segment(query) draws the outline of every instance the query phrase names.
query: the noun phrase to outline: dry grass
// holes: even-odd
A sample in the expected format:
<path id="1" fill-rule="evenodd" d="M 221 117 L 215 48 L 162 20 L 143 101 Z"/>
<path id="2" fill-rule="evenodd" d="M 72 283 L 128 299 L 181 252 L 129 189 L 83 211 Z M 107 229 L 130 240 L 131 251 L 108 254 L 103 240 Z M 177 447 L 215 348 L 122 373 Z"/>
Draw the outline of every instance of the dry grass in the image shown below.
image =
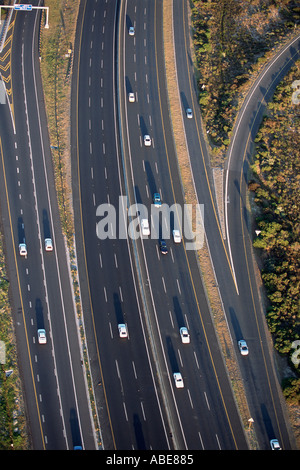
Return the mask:
<path id="1" fill-rule="evenodd" d="M 48 121 L 50 140 L 54 165 L 56 186 L 63 228 L 69 244 L 71 244 L 74 231 L 73 226 L 73 217 L 71 183 L 70 127 L 70 101 L 71 85 L 70 80 L 72 68 L 73 53 L 79 4 L 79 0 L 48 0 L 49 12 L 49 21 L 50 29 L 42 29 L 40 46 L 41 58 L 41 68 Z"/>

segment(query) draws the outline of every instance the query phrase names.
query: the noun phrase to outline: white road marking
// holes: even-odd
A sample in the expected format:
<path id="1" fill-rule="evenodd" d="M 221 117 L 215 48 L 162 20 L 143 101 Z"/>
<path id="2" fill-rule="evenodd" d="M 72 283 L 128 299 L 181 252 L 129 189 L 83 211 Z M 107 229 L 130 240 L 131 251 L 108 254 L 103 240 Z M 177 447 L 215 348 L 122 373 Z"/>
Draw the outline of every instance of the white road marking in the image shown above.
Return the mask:
<path id="1" fill-rule="evenodd" d="M 205 391 L 204 394 L 206 401 L 208 409 L 210 410 L 210 407 L 206 393 Z"/>

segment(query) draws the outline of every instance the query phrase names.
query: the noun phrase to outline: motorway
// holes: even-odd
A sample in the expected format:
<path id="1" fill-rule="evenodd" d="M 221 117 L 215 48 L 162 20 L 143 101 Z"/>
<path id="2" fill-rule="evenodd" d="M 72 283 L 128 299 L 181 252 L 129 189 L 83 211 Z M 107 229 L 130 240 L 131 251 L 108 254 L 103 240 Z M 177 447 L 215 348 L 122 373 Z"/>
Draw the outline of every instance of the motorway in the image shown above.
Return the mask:
<path id="1" fill-rule="evenodd" d="M 6 102 L 0 108 L 0 184 L 2 229 L 5 237 L 5 249 L 8 269 L 20 369 L 25 393 L 26 413 L 30 430 L 30 444 L 35 449 L 73 449 L 77 444 L 87 449 L 96 449 L 96 444 L 84 374 L 81 362 L 82 356 L 79 341 L 71 280 L 64 239 L 61 230 L 45 111 L 42 90 L 38 54 L 38 37 L 40 14 L 22 12 L 13 15 L 8 39 L 2 53 L 7 61 L 1 72 L 6 74 L 7 91 Z M 39 328 L 46 329 L 47 344 L 39 344 L 37 334 Z M 54 248 L 52 252 L 45 252 L 44 238 L 52 238 Z M 27 256 L 19 256 L 19 244 L 25 240 L 27 247 Z"/>
<path id="2" fill-rule="evenodd" d="M 76 48 L 78 60 L 74 66 L 78 73 L 74 78 L 72 100 L 72 152 L 73 188 L 79 273 L 91 365 L 105 449 L 247 449 L 247 444 L 216 337 L 194 252 L 187 252 L 183 243 L 177 246 L 167 239 L 169 254 L 163 258 L 158 249 L 158 239 L 118 239 L 115 227 L 107 227 L 107 239 L 99 239 L 95 229 L 104 214 L 103 210 L 119 209 L 120 195 L 127 198 L 125 205 L 132 209 L 135 203 L 143 203 L 150 209 L 153 191 L 159 191 L 168 204 L 183 203 L 179 174 L 176 162 L 168 111 L 162 51 L 162 2 L 124 2 L 82 1 Z M 179 332 L 180 326 L 187 326 L 191 332 L 191 342 L 188 346 L 181 343 Z M 130 339 L 118 338 L 117 323 L 127 323 Z M 184 390 L 175 389 L 173 373 L 178 371 L 183 374 Z M 152 147 L 144 147 L 143 136 L 146 132 L 152 136 Z M 135 92 L 135 103 L 128 103 L 128 92 Z M 129 26 L 135 26 L 135 36 L 128 35 Z"/>
<path id="3" fill-rule="evenodd" d="M 276 86 L 299 56 L 299 36 L 278 52 L 262 72 L 251 88 L 237 119 L 227 157 L 224 182 L 225 186 L 224 198 L 226 235 L 221 229 L 212 181 L 212 175 L 206 143 L 201 126 L 196 86 L 189 44 L 190 39 L 189 34 L 187 3 L 180 0 L 174 0 L 174 34 L 178 80 L 183 116 L 188 105 L 193 110 L 194 120 L 185 124 L 185 132 L 198 201 L 205 206 L 204 218 L 206 235 L 226 316 L 237 354 L 258 444 L 260 449 L 270 449 L 269 439 L 277 438 L 284 449 L 295 448 L 295 443 L 290 430 L 276 368 L 272 346 L 265 322 L 260 290 L 257 286 L 252 250 L 251 216 L 247 203 L 247 186 L 249 166 L 253 148 L 253 142 L 265 110 L 266 104 L 271 98 Z M 237 347 L 237 341 L 242 338 L 246 339 L 249 349 L 249 357 L 240 357 Z"/>
<path id="4" fill-rule="evenodd" d="M 72 142 L 76 158 L 73 162 L 73 191 L 75 218 L 79 225 L 75 227 L 80 281 L 91 368 L 94 384 L 103 436 L 104 449 L 130 449 L 133 445 L 137 448 L 149 447 L 148 434 L 144 429 L 144 422 L 150 416 L 161 425 L 152 431 L 151 441 L 153 448 L 170 449 L 168 433 L 157 395 L 154 373 L 147 349 L 144 345 L 144 333 L 141 321 L 141 300 L 138 294 L 132 266 L 133 262 L 125 240 L 99 240 L 96 235 L 96 209 L 99 203 L 109 203 L 118 208 L 121 180 L 119 165 L 119 147 L 116 131 L 114 99 L 115 90 L 114 69 L 115 64 L 116 2 L 110 2 L 104 6 L 104 2 L 82 2 L 80 12 L 78 66 L 78 77 L 74 76 L 72 105 L 75 103 Z M 129 341 L 119 340 L 117 323 L 127 323 L 129 331 Z"/>

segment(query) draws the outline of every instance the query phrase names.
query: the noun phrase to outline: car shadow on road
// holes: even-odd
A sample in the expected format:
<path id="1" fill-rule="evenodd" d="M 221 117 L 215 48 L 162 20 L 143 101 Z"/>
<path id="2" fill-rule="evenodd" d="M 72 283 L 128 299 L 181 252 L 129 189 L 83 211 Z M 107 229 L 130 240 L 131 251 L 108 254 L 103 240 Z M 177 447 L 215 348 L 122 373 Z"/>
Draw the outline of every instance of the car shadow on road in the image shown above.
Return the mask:
<path id="1" fill-rule="evenodd" d="M 172 373 L 177 372 L 180 370 L 179 367 L 175 351 L 172 341 L 171 337 L 168 335 L 167 337 L 166 335 L 167 352 L 169 359 L 171 367 Z"/>
<path id="2" fill-rule="evenodd" d="M 120 298 L 118 293 L 114 293 L 113 296 L 113 301 L 115 312 L 117 323 L 118 324 L 120 324 L 125 323 L 124 314 L 121 303 Z"/>
<path id="3" fill-rule="evenodd" d="M 44 320 L 43 307 L 42 302 L 40 298 L 37 298 L 35 302 L 35 307 L 36 319 L 37 329 L 45 329 Z"/>
<path id="4" fill-rule="evenodd" d="M 234 308 L 233 307 L 229 307 L 229 313 L 230 319 L 235 336 L 236 341 L 238 341 L 243 338 L 243 335 L 241 327 Z"/>

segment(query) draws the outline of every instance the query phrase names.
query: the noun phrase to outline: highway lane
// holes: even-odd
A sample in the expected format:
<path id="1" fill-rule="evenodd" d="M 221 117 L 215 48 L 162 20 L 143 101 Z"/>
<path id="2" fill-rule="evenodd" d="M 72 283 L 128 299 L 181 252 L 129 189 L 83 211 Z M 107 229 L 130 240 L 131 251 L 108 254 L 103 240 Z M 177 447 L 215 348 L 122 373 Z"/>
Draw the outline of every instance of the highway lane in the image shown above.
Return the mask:
<path id="1" fill-rule="evenodd" d="M 16 15 L 11 55 L 12 97 L 13 111 L 12 116 L 6 106 L 1 108 L 2 164 L 3 189 L 1 203 L 6 241 L 12 292 L 16 313 L 16 330 L 21 368 L 24 379 L 26 403 L 28 411 L 33 449 L 69 449 L 78 444 L 86 448 L 96 448 L 83 372 L 72 290 L 64 240 L 61 232 L 45 113 L 43 107 L 37 52 L 39 15 L 34 13 Z M 39 345 L 37 339 L 37 328 L 45 328 L 47 336 L 47 345 Z M 50 236 L 55 244 L 53 252 L 45 253 L 44 238 Z M 20 258 L 18 244 L 25 238 L 27 246 L 28 256 Z"/>
<path id="2" fill-rule="evenodd" d="M 249 336 L 251 346 L 253 336 L 256 340 L 253 346 L 253 354 L 244 371 L 244 378 L 249 399 L 250 409 L 255 410 L 257 431 L 262 448 L 269 448 L 269 439 L 278 438 L 283 448 L 288 449 L 295 448 L 295 444 L 290 428 L 280 386 L 278 382 L 274 353 L 270 347 L 264 317 L 264 309 L 260 301 L 260 292 L 256 282 L 255 265 L 253 261 L 252 245 L 253 235 L 251 228 L 251 217 L 245 205 L 247 198 L 249 171 L 253 150 L 253 143 L 266 109 L 266 104 L 271 100 L 276 87 L 280 81 L 299 57 L 300 45 L 300 35 L 286 46 L 268 63 L 251 89 L 237 119 L 228 156 L 226 187 L 228 203 L 226 207 L 227 213 L 227 237 L 236 271 L 248 274 L 238 279 L 241 304 L 248 299 L 243 299 L 243 293 L 248 292 L 249 301 L 251 306 L 249 316 L 241 318 L 237 325 L 232 321 L 234 329 L 239 328 Z"/>
<path id="3" fill-rule="evenodd" d="M 35 294 L 32 290 L 32 283 L 29 277 L 29 268 L 25 260 L 19 260 L 19 250 L 18 221 L 16 215 L 21 213 L 21 207 L 15 208 L 8 193 L 8 187 L 15 195 L 19 189 L 16 181 L 17 168 L 20 172 L 19 166 L 14 168 L 11 163 L 8 168 L 4 160 L 5 156 L 12 160 L 12 155 L 16 161 L 16 155 L 11 154 L 16 142 L 12 137 L 13 133 L 10 113 L 1 111 L 1 205 L 2 225 L 5 238 L 6 254 L 11 253 L 8 258 L 8 270 L 13 301 L 13 305 L 16 312 L 15 316 L 18 350 L 22 352 L 20 359 L 23 385 L 26 391 L 25 398 L 30 397 L 29 401 L 25 400 L 30 418 L 30 428 L 32 432 L 33 447 L 39 449 L 45 448 L 44 435 L 45 428 L 41 428 L 44 411 L 40 411 L 40 397 L 45 397 L 45 392 L 49 390 L 57 390 L 57 385 L 53 374 L 48 374 L 39 387 L 36 386 L 36 378 L 40 376 L 40 372 L 37 368 L 40 355 L 46 356 L 37 343 L 37 331 L 35 319 L 32 314 L 27 322 L 28 312 L 28 307 L 32 307 L 34 315 L 35 307 L 34 298 L 29 290 Z M 51 399 L 53 418 L 60 422 L 60 415 L 53 410 L 59 410 L 59 402 L 53 405 L 54 398 Z M 54 369 L 53 359 L 43 357 L 43 363 L 48 371 Z M 64 437 L 56 428 L 57 444 Z M 47 317 L 43 322 L 43 326 L 50 332 Z M 2 134 L 6 129 L 5 140 Z M 34 200 L 29 206 L 34 207 Z M 48 426 L 47 436 L 51 431 Z M 45 346 L 49 353 L 49 345 Z M 20 228 L 25 221 L 20 222 Z M 39 300 L 42 294 L 38 292 Z M 32 179 L 25 178 L 29 182 Z M 23 175 L 27 174 L 25 169 Z"/>
<path id="4" fill-rule="evenodd" d="M 246 199 L 246 180 L 252 143 L 264 109 L 261 105 L 271 97 L 275 86 L 296 57 L 298 47 L 294 44 L 265 72 L 263 81 L 259 82 L 255 94 L 253 88 L 249 94 L 249 102 L 243 108 L 241 114 L 243 121 L 238 120 L 238 125 L 233 139 L 234 145 L 230 150 L 227 176 L 228 180 L 228 188 L 225 201 L 228 214 L 227 241 L 224 242 L 218 215 L 212 183 L 212 176 L 205 141 L 202 134 L 197 96 L 197 87 L 194 79 L 189 42 L 186 2 L 174 1 L 174 12 L 175 44 L 179 88 L 182 100 L 182 112 L 184 117 L 186 106 L 192 107 L 194 114 L 194 120 L 185 120 L 185 130 L 198 199 L 205 207 L 205 223 L 206 233 L 222 298 L 233 339 L 235 343 L 243 336 L 247 340 L 250 351 L 249 358 L 238 358 L 247 392 L 251 415 L 254 419 L 254 425 L 260 448 L 268 449 L 270 438 L 278 437 L 284 447 L 288 449 L 293 445 L 281 400 L 281 396 L 265 326 L 251 258 L 251 242 L 247 228 L 249 221 L 244 206 Z"/>
<path id="5" fill-rule="evenodd" d="M 212 324 L 194 253 L 185 252 L 182 246 L 176 246 L 168 239 L 170 255 L 159 256 L 157 248 L 158 240 L 143 240 L 143 249 L 156 308 L 160 331 L 167 357 L 169 375 L 179 369 L 182 373 L 186 384 L 185 391 L 174 390 L 187 448 L 246 448 L 246 444 L 227 380 Z M 126 30 L 124 60 L 124 98 L 127 102 L 126 108 L 128 115 L 126 126 L 129 136 L 130 167 L 135 201 L 147 204 L 150 209 L 153 192 L 160 191 L 164 202 L 171 204 L 175 201 L 183 204 L 180 180 L 176 163 L 168 112 L 168 106 L 165 91 L 162 45 L 162 25 L 160 20 L 162 13 L 157 2 L 145 2 L 141 5 L 128 0 L 126 14 Z M 180 344 L 179 327 L 185 323 L 191 327 L 192 342 L 190 346 Z M 152 139 L 152 147 L 144 148 L 143 137 L 144 133 L 149 133 Z M 133 103 L 128 103 L 128 92 L 134 92 L 137 100 Z M 129 36 L 128 30 L 132 24 L 135 28 L 135 36 Z M 191 416 L 195 425 L 192 429 L 189 425 Z"/>
<path id="6" fill-rule="evenodd" d="M 74 68 L 78 73 L 74 77 L 72 89 L 72 150 L 73 192 L 76 228 L 76 241 L 80 282 L 91 369 L 104 448 L 109 449 L 168 449 L 172 447 L 169 426 L 162 406 L 151 354 L 146 338 L 143 314 L 143 302 L 137 284 L 132 253 L 126 239 L 120 240 L 114 231 L 119 229 L 118 223 L 106 240 L 97 238 L 96 227 L 101 220 L 99 207 L 119 207 L 119 196 L 124 194 L 117 126 L 115 78 L 115 42 L 118 2 L 90 1 L 81 3 L 76 44 L 77 53 Z M 129 339 L 119 338 L 118 323 L 127 323 Z"/>

